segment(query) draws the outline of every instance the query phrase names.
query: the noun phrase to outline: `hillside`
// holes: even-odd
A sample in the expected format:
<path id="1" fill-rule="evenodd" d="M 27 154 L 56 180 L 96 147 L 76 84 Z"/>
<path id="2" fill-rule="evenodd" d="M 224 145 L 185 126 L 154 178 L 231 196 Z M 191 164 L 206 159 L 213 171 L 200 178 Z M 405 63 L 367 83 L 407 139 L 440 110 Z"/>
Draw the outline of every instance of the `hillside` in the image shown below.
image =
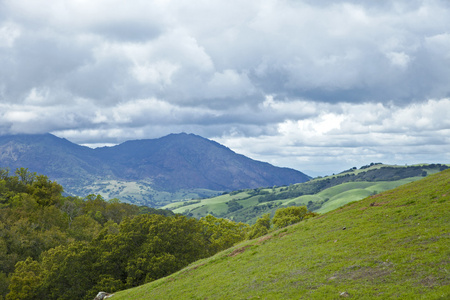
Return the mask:
<path id="1" fill-rule="evenodd" d="M 116 146 L 93 149 L 75 144 L 50 134 L 38 135 L 16 135 L 0 137 L 0 168 L 8 168 L 12 170 L 23 167 L 40 174 L 44 174 L 64 186 L 66 192 L 73 195 L 84 196 L 91 194 L 100 194 L 107 199 L 116 198 L 127 202 L 157 207 L 174 201 L 216 195 L 224 191 L 228 191 L 265 186 L 284 185 L 308 181 L 310 177 L 294 169 L 276 167 L 264 162 L 256 161 L 234 152 L 228 148 L 215 142 L 196 135 L 183 133 L 170 135 L 157 139 L 128 141 Z"/>
<path id="2" fill-rule="evenodd" d="M 347 205 L 317 217 L 280 230 L 261 238 L 239 244 L 208 259 L 200 260 L 172 275 L 138 287 L 116 293 L 111 299 L 284 299 L 337 299 L 344 297 L 359 299 L 448 299 L 450 292 L 449 260 L 450 254 L 450 169 L 423 179 Z"/>
<path id="3" fill-rule="evenodd" d="M 411 166 L 398 166 L 378 164 L 372 164 L 358 168 L 353 168 L 336 175 L 318 178 L 304 183 L 294 184 L 289 186 L 240 190 L 210 198 L 169 204 L 164 207 L 178 213 L 199 218 L 209 214 L 251 224 L 264 214 L 269 213 L 273 214 L 278 208 L 286 206 L 307 206 L 310 211 L 324 213 L 350 202 L 360 200 L 368 196 L 376 194 L 422 178 L 428 175 L 447 169 L 448 165 L 434 164 L 427 164 Z"/>

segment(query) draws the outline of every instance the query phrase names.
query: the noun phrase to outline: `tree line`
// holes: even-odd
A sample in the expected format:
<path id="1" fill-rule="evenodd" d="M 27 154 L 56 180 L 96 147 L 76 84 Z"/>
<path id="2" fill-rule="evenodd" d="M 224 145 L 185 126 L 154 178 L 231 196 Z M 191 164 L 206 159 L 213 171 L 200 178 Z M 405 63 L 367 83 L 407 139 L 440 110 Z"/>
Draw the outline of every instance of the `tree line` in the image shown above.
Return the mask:
<path id="1" fill-rule="evenodd" d="M 38 175 L 22 168 L 12 174 L 6 169 L 0 169 L 0 299 L 93 299 L 100 290 L 112 292 L 140 285 L 168 275 L 199 259 L 210 256 L 247 238 L 255 238 L 267 233 L 271 230 L 293 224 L 313 215 L 304 207 L 290 207 L 277 210 L 272 220 L 266 215 L 251 226 L 247 224 L 234 222 L 209 215 L 200 219 L 191 218 L 163 210 L 123 203 L 116 199 L 107 201 L 98 195 L 90 195 L 84 198 L 63 195 L 63 187 L 42 175 Z"/>

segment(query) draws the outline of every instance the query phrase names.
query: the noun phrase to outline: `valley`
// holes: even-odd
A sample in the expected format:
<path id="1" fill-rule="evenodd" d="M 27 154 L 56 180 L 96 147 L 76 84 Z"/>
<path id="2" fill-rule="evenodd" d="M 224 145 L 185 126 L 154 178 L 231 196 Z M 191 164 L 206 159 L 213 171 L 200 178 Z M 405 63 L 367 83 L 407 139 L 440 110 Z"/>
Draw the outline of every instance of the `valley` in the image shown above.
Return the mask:
<path id="1" fill-rule="evenodd" d="M 366 197 L 421 179 L 425 176 L 447 169 L 448 165 L 434 164 L 428 164 L 412 166 L 396 166 L 380 164 L 375 165 L 351 169 L 338 174 L 314 179 L 304 183 L 294 184 L 289 186 L 241 190 L 206 199 L 200 199 L 169 204 L 163 207 L 177 213 L 198 218 L 211 214 L 218 217 L 228 218 L 235 221 L 253 224 L 259 218 L 266 213 L 273 215 L 278 208 L 289 206 L 306 206 L 311 212 L 324 213 L 337 208 L 350 202 L 360 200 Z"/>

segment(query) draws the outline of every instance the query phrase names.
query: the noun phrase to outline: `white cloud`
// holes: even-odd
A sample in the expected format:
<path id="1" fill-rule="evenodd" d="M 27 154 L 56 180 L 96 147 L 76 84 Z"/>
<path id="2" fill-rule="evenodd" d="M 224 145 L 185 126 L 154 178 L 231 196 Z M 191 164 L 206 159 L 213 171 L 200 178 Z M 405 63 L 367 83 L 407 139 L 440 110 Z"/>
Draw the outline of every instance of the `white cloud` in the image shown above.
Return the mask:
<path id="1" fill-rule="evenodd" d="M 37 105 L 44 104 L 48 98 L 48 91 L 46 90 L 39 90 L 35 88 L 32 88 L 29 93 L 26 97 L 24 101 L 25 104 Z"/>
<path id="2" fill-rule="evenodd" d="M 250 80 L 246 74 L 238 74 L 235 70 L 231 70 L 227 69 L 222 72 L 216 72 L 210 80 L 206 84 L 204 88 L 205 92 L 205 96 L 208 98 L 237 98 L 242 99 L 254 94 L 255 90 Z"/>
<path id="3" fill-rule="evenodd" d="M 321 112 L 310 118 L 298 120 L 287 120 L 277 124 L 277 134 L 269 136 L 261 136 L 249 138 L 242 136 L 229 136 L 217 139 L 238 152 L 246 154 L 262 160 L 285 166 L 295 166 L 299 169 L 322 170 L 322 175 L 332 167 L 336 171 L 343 170 L 347 166 L 356 164 L 363 165 L 374 160 L 389 163 L 394 163 L 447 162 L 450 158 L 450 121 L 444 116 L 450 109 L 450 99 L 446 98 L 438 100 L 430 100 L 424 103 L 403 107 L 399 106 L 367 103 L 358 105 L 350 104 L 333 104 L 321 105 Z"/>
<path id="4" fill-rule="evenodd" d="M 276 1 L 272 0 L 224 1 L 64 0 L 50 3 L 40 0 L 3 0 L 0 15 L 0 133 L 39 132 L 51 131 L 80 143 L 98 144 L 119 142 L 132 138 L 151 138 L 174 132 L 185 131 L 216 138 L 251 156 L 302 169 L 302 163 L 314 164 L 337 163 L 344 165 L 358 161 L 395 157 L 400 160 L 421 159 L 424 152 L 430 157 L 447 159 L 449 123 L 445 114 L 449 111 L 450 81 L 450 7 L 446 1 L 406 0 L 382 1 Z"/>
<path id="5" fill-rule="evenodd" d="M 26 81 L 41 77 L 40 84 L 53 90 L 62 87 L 63 91 L 76 97 L 92 98 L 92 101 L 103 101 L 107 98 L 114 102 L 154 96 L 173 102 L 204 105 L 220 94 L 255 102 L 255 95 L 282 94 L 297 98 L 310 98 L 321 101 L 402 101 L 447 96 L 450 92 L 448 85 L 423 77 L 420 71 L 429 65 L 430 55 L 435 60 L 448 57 L 448 51 L 440 50 L 447 44 L 449 8 L 440 2 L 419 1 L 419 5 L 402 1 L 373 5 L 344 1 L 313 3 L 305 1 L 229 1 L 209 3 L 204 1 L 182 3 L 175 1 L 99 1 L 91 2 L 66 0 L 46 6 L 40 1 L 5 1 L 5 11 L 15 28 L 22 28 L 25 34 L 3 34 L 17 46 L 8 54 L 15 64 L 7 68 L 19 72 L 4 93 L 7 98 L 16 98 Z M 442 65 L 431 70 L 448 77 L 450 69 Z M 409 90 L 404 87 L 418 78 L 422 79 L 421 86 Z M 23 47 L 36 50 L 31 54 L 23 51 Z M 34 77 L 28 79 L 24 72 Z M 26 88 L 37 85 L 29 83 Z M 123 75 L 128 71 L 130 76 Z"/>
<path id="6" fill-rule="evenodd" d="M 425 39 L 426 47 L 437 55 L 444 58 L 444 63 L 448 63 L 450 59 L 450 33 L 446 32 L 447 33 L 441 33 L 431 36 L 426 37 Z"/>
<path id="7" fill-rule="evenodd" d="M 142 84 L 154 84 L 164 86 L 172 84 L 172 76 L 180 67 L 169 62 L 163 61 L 158 61 L 152 64 L 147 63 L 134 66 L 131 71 L 132 75 Z"/>
<path id="8" fill-rule="evenodd" d="M 15 24 L 6 22 L 7 23 L 0 24 L 0 48 L 5 47 L 11 47 L 13 46 L 16 39 L 20 36 L 21 32 L 20 28 Z"/>
<path id="9" fill-rule="evenodd" d="M 386 55 L 390 61 L 391 61 L 392 65 L 397 66 L 403 69 L 407 67 L 411 60 L 410 56 L 406 54 L 403 52 L 390 52 L 386 54 Z"/>

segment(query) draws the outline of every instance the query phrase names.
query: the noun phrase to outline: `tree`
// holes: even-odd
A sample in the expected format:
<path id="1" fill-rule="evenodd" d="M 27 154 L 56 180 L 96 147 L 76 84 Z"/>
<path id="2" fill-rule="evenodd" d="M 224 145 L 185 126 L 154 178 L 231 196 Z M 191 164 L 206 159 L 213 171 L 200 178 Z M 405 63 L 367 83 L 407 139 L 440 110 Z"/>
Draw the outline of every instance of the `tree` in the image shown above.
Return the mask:
<path id="1" fill-rule="evenodd" d="M 59 246 L 51 249 L 42 254 L 41 265 L 42 278 L 41 285 L 41 299 L 82 299 L 86 294 L 94 285 L 98 277 L 98 273 L 95 269 L 96 263 L 98 259 L 98 253 L 95 248 L 82 242 L 75 242 L 66 246 Z"/>
<path id="2" fill-rule="evenodd" d="M 203 235 L 201 223 L 195 219 L 189 219 L 183 216 L 166 217 L 159 215 L 139 215 L 132 218 L 127 218 L 118 226 L 119 232 L 111 233 L 104 229 L 92 243 L 97 246 L 97 251 L 101 254 L 97 262 L 99 272 L 103 275 L 109 275 L 116 280 L 120 280 L 129 287 L 136 286 L 160 278 L 180 269 L 190 263 L 208 255 L 208 248 L 205 236 Z"/>
<path id="3" fill-rule="evenodd" d="M 16 268 L 10 279 L 10 283 L 9 287 L 10 291 L 7 295 L 6 300 L 16 300 L 39 299 L 39 290 L 42 279 L 42 271 L 38 262 L 29 257 L 25 261 L 21 261 L 16 264 Z"/>
<path id="4" fill-rule="evenodd" d="M 200 221 L 203 226 L 203 231 L 209 245 L 210 250 L 212 254 L 230 247 L 236 243 L 244 240 L 249 226 L 241 222 L 237 223 L 229 220 L 221 218 L 217 218 L 211 215 L 208 215 L 200 219 Z"/>
<path id="5" fill-rule="evenodd" d="M 247 235 L 247 238 L 250 239 L 258 238 L 259 237 L 267 234 L 268 233 L 271 226 L 270 213 L 265 213 L 261 218 L 257 219 L 256 223 L 250 227 L 250 229 Z"/>
<path id="6" fill-rule="evenodd" d="M 282 228 L 299 222 L 303 220 L 304 216 L 308 213 L 306 206 L 291 206 L 289 207 L 281 208 L 276 211 L 272 221 L 276 228 Z"/>
<path id="7" fill-rule="evenodd" d="M 50 181 L 47 176 L 42 175 L 34 176 L 34 179 L 31 184 L 28 184 L 30 191 L 29 193 L 33 195 L 36 199 L 37 203 L 43 206 L 48 206 L 58 204 L 61 200 L 61 194 L 63 191 L 63 187 L 55 182 Z"/>
<path id="8" fill-rule="evenodd" d="M 101 225 L 91 217 L 87 215 L 81 215 L 74 218 L 68 231 L 69 235 L 79 241 L 91 241 L 97 236 L 101 229 Z"/>
<path id="9" fill-rule="evenodd" d="M 36 173 L 29 172 L 27 168 L 18 168 L 15 172 L 15 173 L 18 177 L 19 180 L 26 185 L 30 185 L 35 181 L 36 177 Z"/>

